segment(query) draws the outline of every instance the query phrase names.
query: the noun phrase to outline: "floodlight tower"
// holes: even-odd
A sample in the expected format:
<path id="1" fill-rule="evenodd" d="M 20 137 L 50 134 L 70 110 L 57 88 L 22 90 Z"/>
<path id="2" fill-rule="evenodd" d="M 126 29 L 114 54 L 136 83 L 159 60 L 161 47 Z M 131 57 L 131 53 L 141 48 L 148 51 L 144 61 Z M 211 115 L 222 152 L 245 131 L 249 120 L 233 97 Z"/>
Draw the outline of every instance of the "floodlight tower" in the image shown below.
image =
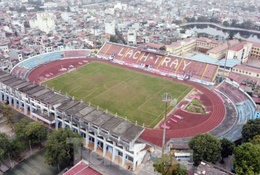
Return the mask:
<path id="1" fill-rule="evenodd" d="M 163 157 L 165 147 L 165 143 L 166 131 L 166 120 L 167 114 L 168 102 L 171 102 L 172 101 L 172 97 L 171 94 L 170 94 L 166 92 L 166 94 L 165 92 L 162 96 L 162 101 L 165 102 L 165 113 L 164 117 L 163 132 L 162 147 L 162 155 Z"/>

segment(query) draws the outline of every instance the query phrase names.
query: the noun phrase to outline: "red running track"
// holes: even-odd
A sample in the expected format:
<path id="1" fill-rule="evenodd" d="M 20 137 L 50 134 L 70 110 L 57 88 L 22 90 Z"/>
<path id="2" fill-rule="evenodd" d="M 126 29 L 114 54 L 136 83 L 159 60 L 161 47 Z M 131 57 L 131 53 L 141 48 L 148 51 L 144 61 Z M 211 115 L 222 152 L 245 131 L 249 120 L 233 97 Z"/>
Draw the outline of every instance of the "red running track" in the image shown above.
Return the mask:
<path id="1" fill-rule="evenodd" d="M 64 73 L 67 73 L 67 71 L 59 71 L 59 69 L 63 68 L 67 68 L 71 65 L 73 65 L 75 69 L 86 64 L 84 61 L 88 61 L 87 59 L 83 59 L 81 58 L 77 59 L 73 58 L 74 59 L 63 59 L 55 61 L 45 64 L 39 66 L 34 69 L 29 73 L 28 77 L 29 81 L 38 84 L 43 81 L 45 81 L 49 79 L 57 76 Z M 47 74 L 51 74 L 49 73 L 53 74 L 53 75 L 47 78 L 44 76 Z M 79 64 L 79 62 L 81 63 L 83 64 Z"/>
<path id="2" fill-rule="evenodd" d="M 39 78 L 51 72 L 54 75 L 51 78 L 66 72 L 57 71 L 61 68 L 61 64 L 63 67 L 67 67 L 71 64 L 75 67 L 83 66 L 78 64 L 84 60 L 88 60 L 89 62 L 96 61 L 103 62 L 109 64 L 111 64 L 129 69 L 132 69 L 136 71 L 142 72 L 167 79 L 177 82 L 186 84 L 193 87 L 201 92 L 202 92 L 201 99 L 204 102 L 202 103 L 207 105 L 207 110 L 212 111 L 208 114 L 199 116 L 198 114 L 192 114 L 186 113 L 178 109 L 175 114 L 182 116 L 185 116 L 185 122 L 179 122 L 174 124 L 174 128 L 167 130 L 166 135 L 166 142 L 172 138 L 180 138 L 191 137 L 197 134 L 201 133 L 205 133 L 210 131 L 218 126 L 223 120 L 225 116 L 225 109 L 224 104 L 220 97 L 216 94 L 203 86 L 193 82 L 187 81 L 182 81 L 174 79 L 142 70 L 122 65 L 117 64 L 103 60 L 95 59 L 63 59 L 46 64 L 38 67 L 31 71 L 28 77 L 31 82 L 38 83 L 43 80 Z M 162 144 L 162 140 L 163 130 L 159 128 L 152 129 L 146 128 L 144 132 L 141 134 L 140 138 L 156 145 L 161 146 Z"/>

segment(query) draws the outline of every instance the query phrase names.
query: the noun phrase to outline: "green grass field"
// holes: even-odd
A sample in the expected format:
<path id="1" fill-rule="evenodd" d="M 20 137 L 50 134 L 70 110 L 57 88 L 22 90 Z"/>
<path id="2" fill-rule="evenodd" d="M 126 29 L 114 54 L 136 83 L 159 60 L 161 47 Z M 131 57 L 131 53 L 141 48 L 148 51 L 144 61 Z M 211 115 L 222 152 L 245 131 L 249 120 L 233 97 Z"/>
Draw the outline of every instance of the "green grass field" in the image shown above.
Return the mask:
<path id="1" fill-rule="evenodd" d="M 78 100 L 82 100 L 86 103 L 91 102 L 91 105 L 98 106 L 103 109 L 108 109 L 108 111 L 114 114 L 116 113 L 123 118 L 127 117 L 127 119 L 133 122 L 137 121 L 139 125 L 143 124 L 147 127 L 153 127 L 161 120 L 164 115 L 165 105 L 161 99 L 162 94 L 166 92 L 170 93 L 172 97 L 177 99 L 178 103 L 182 99 L 191 91 L 192 87 L 183 84 L 177 83 L 153 76 L 138 72 L 110 65 L 96 62 L 87 65 L 72 72 L 60 76 L 43 83 L 50 88 L 54 87 L 54 89 L 58 91 L 60 90 L 63 94 L 68 93 L 69 96 L 73 96 Z M 169 110 L 173 108 L 172 105 Z"/>

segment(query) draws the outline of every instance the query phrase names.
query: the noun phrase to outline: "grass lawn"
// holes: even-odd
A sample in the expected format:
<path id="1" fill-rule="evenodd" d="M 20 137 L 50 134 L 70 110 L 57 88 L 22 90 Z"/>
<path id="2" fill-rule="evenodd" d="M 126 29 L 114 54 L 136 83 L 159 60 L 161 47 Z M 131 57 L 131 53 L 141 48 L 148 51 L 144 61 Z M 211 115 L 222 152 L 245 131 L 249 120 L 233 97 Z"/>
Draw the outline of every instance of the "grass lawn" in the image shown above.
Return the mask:
<path id="1" fill-rule="evenodd" d="M 147 127 L 154 127 L 163 117 L 165 106 L 161 99 L 161 95 L 166 92 L 170 93 L 171 95 L 179 101 L 183 98 L 191 91 L 192 87 L 183 84 L 177 83 L 153 76 L 119 67 L 96 62 L 95 63 L 91 63 L 74 71 L 50 80 L 44 83 L 46 85 L 50 88 L 54 87 L 54 89 L 75 97 L 75 99 L 80 100 L 82 99 L 85 103 L 91 102 L 91 105 L 97 106 L 98 104 L 103 110 L 107 109 L 114 114 L 116 113 L 123 118 L 127 117 L 127 119 L 133 122 L 137 121 L 139 125 L 143 124 Z"/>
<path id="2" fill-rule="evenodd" d="M 201 101 L 197 99 L 194 98 L 187 106 L 185 110 L 187 110 L 189 112 L 202 114 L 206 114 L 206 110 Z"/>

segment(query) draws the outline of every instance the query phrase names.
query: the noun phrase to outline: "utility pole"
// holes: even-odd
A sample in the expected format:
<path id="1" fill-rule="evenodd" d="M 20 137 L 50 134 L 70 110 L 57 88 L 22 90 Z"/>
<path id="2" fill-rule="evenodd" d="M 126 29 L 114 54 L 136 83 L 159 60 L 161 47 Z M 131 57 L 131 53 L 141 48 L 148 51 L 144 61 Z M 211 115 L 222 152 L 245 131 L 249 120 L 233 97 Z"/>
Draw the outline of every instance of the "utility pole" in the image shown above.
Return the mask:
<path id="1" fill-rule="evenodd" d="M 225 60 L 224 69 L 224 77 L 226 77 L 226 72 L 227 74 L 226 70 L 227 58 L 228 60 L 227 56 L 228 58 L 228 52 L 231 45 L 227 39 L 227 44 L 228 48 L 227 46 L 227 52 Z"/>
<path id="2" fill-rule="evenodd" d="M 162 101 L 165 102 L 165 113 L 164 117 L 163 132 L 162 147 L 162 157 L 164 154 L 165 145 L 166 131 L 166 120 L 167 114 L 168 102 L 171 102 L 172 100 L 172 96 L 168 93 L 164 93 L 162 96 Z"/>

